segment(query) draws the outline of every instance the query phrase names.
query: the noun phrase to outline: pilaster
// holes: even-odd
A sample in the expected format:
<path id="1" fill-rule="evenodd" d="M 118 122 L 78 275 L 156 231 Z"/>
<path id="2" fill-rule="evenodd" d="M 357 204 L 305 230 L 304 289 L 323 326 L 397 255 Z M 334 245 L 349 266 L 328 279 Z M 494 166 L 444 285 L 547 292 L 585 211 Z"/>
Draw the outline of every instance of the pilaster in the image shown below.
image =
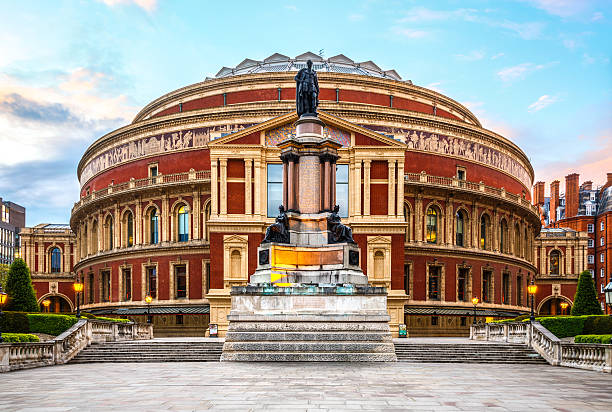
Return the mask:
<path id="1" fill-rule="evenodd" d="M 395 196 L 395 176 L 396 160 L 388 160 L 388 213 L 386 213 L 390 216 L 396 215 L 395 210 L 395 203 L 396 205 Z"/>
<path id="2" fill-rule="evenodd" d="M 162 214 L 161 218 L 162 222 L 162 241 L 165 242 L 169 241 L 169 229 L 170 225 L 169 212 L 169 201 L 168 196 L 165 192 L 162 196 Z"/>
<path id="3" fill-rule="evenodd" d="M 260 159 L 254 159 L 254 200 L 255 198 L 254 205 L 254 215 L 261 216 L 262 195 L 261 191 L 262 179 L 262 173 L 261 169 L 262 165 Z"/>
<path id="4" fill-rule="evenodd" d="M 371 160 L 364 160 L 364 203 L 364 210 L 363 214 L 366 216 L 370 216 L 370 170 Z"/>
<path id="5" fill-rule="evenodd" d="M 251 215 L 252 213 L 252 159 L 245 159 L 245 215 Z"/>
<path id="6" fill-rule="evenodd" d="M 354 215 L 358 216 L 362 214 L 361 206 L 362 202 L 361 200 L 362 192 L 361 194 L 362 176 L 361 177 L 362 166 L 361 161 L 357 161 L 355 164 L 354 175 Z"/>
<path id="7" fill-rule="evenodd" d="M 211 216 L 218 216 L 218 178 L 217 159 L 211 159 Z"/>
<path id="8" fill-rule="evenodd" d="M 397 178 L 396 176 L 397 184 L 397 189 L 396 210 L 396 216 L 403 217 L 404 197 L 404 161 L 398 161 L 397 168 Z"/>
<path id="9" fill-rule="evenodd" d="M 227 159 L 219 159 L 220 167 L 220 215 L 227 215 Z"/>

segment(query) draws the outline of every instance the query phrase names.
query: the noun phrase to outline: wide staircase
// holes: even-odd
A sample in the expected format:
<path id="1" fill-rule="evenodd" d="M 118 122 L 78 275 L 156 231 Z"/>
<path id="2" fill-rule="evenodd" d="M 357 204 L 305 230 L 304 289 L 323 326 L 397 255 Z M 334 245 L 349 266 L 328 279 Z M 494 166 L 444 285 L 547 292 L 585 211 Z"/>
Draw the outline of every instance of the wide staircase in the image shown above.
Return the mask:
<path id="1" fill-rule="evenodd" d="M 487 363 L 520 364 L 543 364 L 547 363 L 537 352 L 525 345 L 519 344 L 497 343 L 421 343 L 399 342 L 395 341 L 395 350 L 398 361 L 417 363 Z"/>
<path id="2" fill-rule="evenodd" d="M 186 341 L 136 341 L 97 343 L 91 345 L 80 352 L 76 357 L 72 359 L 70 363 L 120 362 L 133 362 L 137 363 L 154 362 L 219 362 L 223 346 L 223 341 Z"/>

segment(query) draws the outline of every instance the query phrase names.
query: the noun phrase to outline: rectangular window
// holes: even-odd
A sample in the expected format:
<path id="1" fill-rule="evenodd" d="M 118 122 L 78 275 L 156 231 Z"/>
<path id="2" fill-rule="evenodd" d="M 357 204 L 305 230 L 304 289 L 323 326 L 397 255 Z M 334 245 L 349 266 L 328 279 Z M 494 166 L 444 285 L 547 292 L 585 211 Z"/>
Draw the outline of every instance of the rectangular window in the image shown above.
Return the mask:
<path id="1" fill-rule="evenodd" d="M 410 295 L 410 264 L 404 264 L 404 290 L 406 295 Z"/>
<path id="2" fill-rule="evenodd" d="M 94 302 L 95 293 L 94 291 L 95 289 L 94 276 L 93 272 L 88 275 L 88 303 L 93 304 Z"/>
<path id="3" fill-rule="evenodd" d="M 109 302 L 110 300 L 110 296 L 111 280 L 110 271 L 103 271 L 100 273 L 101 281 L 101 301 L 104 302 Z"/>
<path id="4" fill-rule="evenodd" d="M 434 300 L 440 300 L 440 266 L 429 266 L 429 299 Z"/>
<path id="5" fill-rule="evenodd" d="M 588 246 L 589 248 L 593 248 L 594 246 L 594 239 L 588 239 Z"/>
<path id="6" fill-rule="evenodd" d="M 600 262 L 603 263 L 604 263 L 605 260 L 604 255 L 602 252 L 600 255 Z"/>
<path id="7" fill-rule="evenodd" d="M 146 269 L 147 279 L 147 294 L 153 298 L 156 298 L 157 284 L 157 278 L 156 267 L 150 267 Z"/>
<path id="8" fill-rule="evenodd" d="M 509 273 L 504 273 L 502 277 L 502 304 L 510 304 L 510 278 L 511 278 Z"/>
<path id="9" fill-rule="evenodd" d="M 340 164 L 336 166 L 336 204 L 340 206 L 339 215 L 344 218 L 348 217 L 349 205 L 349 166 L 346 164 Z"/>
<path id="10" fill-rule="evenodd" d="M 593 269 L 589 269 L 590 274 L 592 277 L 593 279 L 594 277 L 594 270 Z"/>
<path id="11" fill-rule="evenodd" d="M 483 271 L 482 288 L 482 296 L 483 302 L 491 303 L 493 298 L 492 272 L 487 270 Z"/>
<path id="12" fill-rule="evenodd" d="M 460 326 L 465 327 L 463 326 L 467 326 L 467 317 L 461 317 L 460 320 Z"/>
<path id="13" fill-rule="evenodd" d="M 600 268 L 600 277 L 603 278 L 605 277 L 605 273 L 604 268 Z"/>
<path id="14" fill-rule="evenodd" d="M 175 295 L 177 299 L 183 298 L 187 298 L 187 286 L 186 265 L 177 265 L 174 267 L 175 273 Z"/>
<path id="15" fill-rule="evenodd" d="M 523 291 L 522 284 L 522 276 L 517 276 L 517 291 L 516 289 L 517 297 L 517 305 L 520 306 L 522 305 L 522 295 Z"/>
<path id="16" fill-rule="evenodd" d="M 210 289 L 210 262 L 206 262 L 205 266 L 206 274 L 205 292 L 208 293 Z"/>
<path id="17" fill-rule="evenodd" d="M 457 279 L 458 284 L 457 285 L 457 297 L 458 301 L 467 301 L 467 282 L 469 269 L 465 268 L 460 268 Z"/>
<path id="18" fill-rule="evenodd" d="M 431 319 L 431 325 L 433 326 L 437 326 L 439 323 L 439 318 L 436 316 L 432 316 Z"/>
<path id="19" fill-rule="evenodd" d="M 604 236 L 600 237 L 600 246 L 604 246 L 604 237 L 602 237 Z"/>
<path id="20" fill-rule="evenodd" d="M 587 232 L 589 233 L 593 233 L 594 231 L 594 225 L 592 224 L 588 224 L 587 227 Z"/>
<path id="21" fill-rule="evenodd" d="M 132 299 L 132 284 L 131 269 L 127 268 L 123 268 L 125 269 L 122 269 L 122 281 L 123 289 L 122 300 L 124 301 L 128 301 Z"/>
<path id="22" fill-rule="evenodd" d="M 605 228 L 604 221 L 601 221 L 600 224 L 600 231 L 604 231 Z"/>
<path id="23" fill-rule="evenodd" d="M 176 324 L 179 325 L 183 325 L 184 323 L 184 319 L 182 314 L 178 314 L 177 316 L 176 314 Z"/>
<path id="24" fill-rule="evenodd" d="M 154 177 L 158 176 L 158 165 L 156 164 L 149 166 L 149 177 Z"/>
<path id="25" fill-rule="evenodd" d="M 283 204 L 283 164 L 267 164 L 267 217 L 277 217 L 279 206 Z"/>
<path id="26" fill-rule="evenodd" d="M 587 260 L 589 264 L 593 264 L 594 262 L 594 255 L 588 255 L 587 258 Z"/>

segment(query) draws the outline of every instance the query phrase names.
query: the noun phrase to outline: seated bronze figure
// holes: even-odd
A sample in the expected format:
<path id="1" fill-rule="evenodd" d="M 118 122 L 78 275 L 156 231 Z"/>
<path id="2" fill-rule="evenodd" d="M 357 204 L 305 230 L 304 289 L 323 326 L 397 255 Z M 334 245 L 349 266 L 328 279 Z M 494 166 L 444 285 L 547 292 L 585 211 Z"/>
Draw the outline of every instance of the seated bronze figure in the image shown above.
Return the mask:
<path id="1" fill-rule="evenodd" d="M 290 243 L 290 238 L 288 228 L 288 218 L 285 212 L 284 206 L 282 204 L 279 208 L 279 215 L 275 218 L 275 223 L 271 225 L 267 228 L 265 237 L 262 242 L 262 244 L 265 243 L 275 242 L 276 243 Z"/>
<path id="2" fill-rule="evenodd" d="M 328 231 L 329 231 L 328 238 L 328 244 L 341 243 L 355 243 L 355 242 L 352 236 L 352 229 L 349 227 L 341 223 L 341 219 L 338 213 L 339 211 L 339 206 L 337 205 L 333 208 L 333 212 L 329 215 L 327 219 Z"/>

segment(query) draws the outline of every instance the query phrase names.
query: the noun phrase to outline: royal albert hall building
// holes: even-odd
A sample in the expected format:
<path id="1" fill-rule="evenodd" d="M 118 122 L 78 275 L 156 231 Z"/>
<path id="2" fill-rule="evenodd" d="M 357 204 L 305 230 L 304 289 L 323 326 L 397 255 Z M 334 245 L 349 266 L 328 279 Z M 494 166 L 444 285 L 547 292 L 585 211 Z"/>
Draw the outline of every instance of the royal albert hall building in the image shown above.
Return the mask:
<path id="1" fill-rule="evenodd" d="M 130 124 L 102 136 L 88 148 L 79 163 L 80 198 L 72 210 L 70 225 L 77 237 L 75 273 L 84 283 L 83 309 L 90 312 L 121 315 L 144 322 L 149 309 L 156 335 L 204 335 L 210 323 L 217 325 L 221 337 L 227 329 L 231 286 L 246 284 L 257 265 L 257 248 L 282 203 L 282 165 L 277 144 L 295 133 L 295 73 L 312 59 L 320 84 L 319 118 L 325 123 L 324 135 L 342 144 L 336 166 L 336 200 L 345 224 L 350 226 L 361 251 L 360 262 L 372 285 L 387 287 L 391 330 L 397 337 L 399 324 L 406 324 L 409 336 L 460 336 L 468 334 L 474 311 L 471 298 L 478 297 L 477 318 L 514 316 L 528 312 L 527 285 L 536 272 L 532 243 L 541 230 L 538 210 L 530 203 L 533 170 L 524 152 L 508 139 L 484 128 L 472 112 L 451 98 L 401 79 L 394 70 L 384 71 L 371 61 L 358 63 L 342 55 L 324 59 L 310 52 L 293 58 L 276 53 L 262 61 L 247 59 L 234 68 L 223 67 L 215 77 L 168 93 L 145 106 Z M 154 298 L 150 306 L 144 302 L 147 294 Z"/>

